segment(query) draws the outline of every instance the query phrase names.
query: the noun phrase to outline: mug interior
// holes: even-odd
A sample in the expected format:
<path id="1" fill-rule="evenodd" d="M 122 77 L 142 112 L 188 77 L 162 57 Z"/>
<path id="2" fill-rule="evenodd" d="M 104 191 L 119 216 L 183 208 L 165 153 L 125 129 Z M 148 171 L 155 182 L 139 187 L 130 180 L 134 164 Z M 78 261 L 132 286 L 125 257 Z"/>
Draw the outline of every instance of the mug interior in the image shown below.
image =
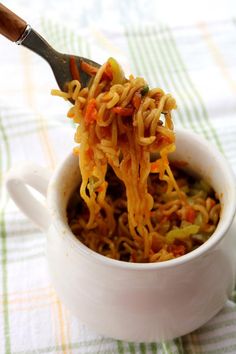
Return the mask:
<path id="1" fill-rule="evenodd" d="M 189 131 L 183 130 L 176 130 L 176 151 L 168 156 L 170 161 L 184 161 L 186 164 L 186 170 L 203 178 L 211 185 L 219 197 L 221 205 L 221 213 L 219 222 L 215 231 L 205 243 L 196 249 L 187 254 L 175 259 L 157 263 L 131 263 L 110 259 L 91 250 L 81 243 L 71 231 L 67 222 L 66 210 L 70 197 L 81 181 L 81 175 L 79 167 L 79 159 L 71 153 L 62 164 L 58 167 L 53 176 L 49 185 L 48 194 L 48 205 L 51 212 L 52 222 L 57 229 L 59 234 L 64 236 L 68 241 L 73 243 L 73 247 L 78 247 L 78 252 L 82 252 L 92 257 L 97 261 L 125 267 L 134 267 L 139 268 L 148 267 L 153 268 L 157 267 L 174 266 L 194 258 L 213 247 L 222 239 L 230 226 L 234 216 L 236 207 L 236 197 L 235 180 L 231 169 L 225 159 L 215 147 L 199 136 Z"/>

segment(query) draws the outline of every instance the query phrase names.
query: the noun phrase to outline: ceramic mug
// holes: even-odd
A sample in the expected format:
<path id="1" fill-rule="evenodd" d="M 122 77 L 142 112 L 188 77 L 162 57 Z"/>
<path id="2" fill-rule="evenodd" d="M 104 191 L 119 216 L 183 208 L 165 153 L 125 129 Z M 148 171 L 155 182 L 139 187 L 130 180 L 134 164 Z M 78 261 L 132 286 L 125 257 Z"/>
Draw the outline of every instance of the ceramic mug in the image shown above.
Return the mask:
<path id="1" fill-rule="evenodd" d="M 136 264 L 109 259 L 87 248 L 73 235 L 67 223 L 66 209 L 69 198 L 79 183 L 81 177 L 79 167 L 78 158 L 71 154 L 63 161 L 50 178 L 44 169 L 31 165 L 12 168 L 7 177 L 7 188 L 14 201 L 27 216 L 47 234 L 46 255 L 53 284 L 59 296 L 71 312 L 96 331 L 104 335 L 122 340 L 144 342 L 167 340 L 190 332 L 201 326 L 218 312 L 223 306 L 235 285 L 236 256 L 235 237 L 229 230 L 236 210 L 236 193 L 234 176 L 227 162 L 217 149 L 197 135 L 185 130 L 176 130 L 176 152 L 172 154 L 172 159 L 183 160 L 188 163 L 192 170 L 207 180 L 218 193 L 222 207 L 220 221 L 213 235 L 203 245 L 182 257 L 159 263 Z M 46 197 L 46 207 L 39 203 L 31 193 L 27 186 L 31 186 Z"/>

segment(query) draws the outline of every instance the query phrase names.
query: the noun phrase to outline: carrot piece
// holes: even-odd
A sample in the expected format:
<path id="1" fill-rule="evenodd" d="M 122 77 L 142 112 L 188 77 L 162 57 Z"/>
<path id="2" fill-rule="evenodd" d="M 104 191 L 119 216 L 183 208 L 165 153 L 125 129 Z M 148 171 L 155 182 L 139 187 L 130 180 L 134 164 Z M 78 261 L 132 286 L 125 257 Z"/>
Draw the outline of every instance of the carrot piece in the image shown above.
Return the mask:
<path id="1" fill-rule="evenodd" d="M 110 63 L 107 63 L 106 66 L 105 70 L 102 77 L 104 80 L 108 80 L 112 81 L 113 77 L 113 75 L 112 68 Z"/>
<path id="2" fill-rule="evenodd" d="M 76 61 L 76 60 L 74 56 L 70 56 L 70 58 L 69 62 L 71 75 L 73 80 L 77 80 L 80 81 L 80 75 Z"/>
<path id="3" fill-rule="evenodd" d="M 141 97 L 142 97 L 140 92 L 137 91 L 137 93 L 136 91 L 132 99 L 132 103 L 136 110 L 137 109 L 140 107 L 141 101 Z"/>
<path id="4" fill-rule="evenodd" d="M 162 163 L 162 161 L 160 158 L 159 160 L 155 160 L 157 161 L 151 163 L 151 166 L 150 171 L 154 173 L 160 172 L 162 165 L 161 167 Z"/>
<path id="5" fill-rule="evenodd" d="M 186 250 L 185 246 L 182 244 L 177 245 L 173 244 L 169 246 L 168 249 L 169 252 L 173 253 L 174 256 L 177 257 L 181 256 L 185 254 Z"/>
<path id="6" fill-rule="evenodd" d="M 100 185 L 96 190 L 96 192 L 98 192 L 99 193 L 104 191 L 104 186 Z"/>
<path id="7" fill-rule="evenodd" d="M 97 119 L 97 115 L 96 100 L 97 99 L 94 98 L 90 99 L 86 108 L 85 114 L 84 116 L 84 120 L 86 125 L 92 124 Z"/>
<path id="8" fill-rule="evenodd" d="M 125 107 L 125 108 L 118 106 L 113 108 L 112 107 L 112 112 L 121 115 L 119 116 L 127 117 L 132 115 L 134 111 L 134 109 L 130 107 Z"/>
<path id="9" fill-rule="evenodd" d="M 81 70 L 85 72 L 86 73 L 91 76 L 95 76 L 97 74 L 98 68 L 93 66 L 82 60 L 81 60 L 80 64 L 81 68 Z M 113 75 L 111 66 L 108 62 L 105 69 L 104 73 L 103 71 L 102 79 L 105 80 L 110 80 L 110 82 L 113 78 Z"/>
<path id="10" fill-rule="evenodd" d="M 81 70 L 85 72 L 86 73 L 91 76 L 95 76 L 98 70 L 98 68 L 93 66 L 82 60 L 81 59 L 80 64 Z"/>
<path id="11" fill-rule="evenodd" d="M 194 209 L 190 206 L 187 207 L 186 216 L 186 220 L 191 223 L 193 223 L 195 219 L 196 215 L 196 213 Z"/>

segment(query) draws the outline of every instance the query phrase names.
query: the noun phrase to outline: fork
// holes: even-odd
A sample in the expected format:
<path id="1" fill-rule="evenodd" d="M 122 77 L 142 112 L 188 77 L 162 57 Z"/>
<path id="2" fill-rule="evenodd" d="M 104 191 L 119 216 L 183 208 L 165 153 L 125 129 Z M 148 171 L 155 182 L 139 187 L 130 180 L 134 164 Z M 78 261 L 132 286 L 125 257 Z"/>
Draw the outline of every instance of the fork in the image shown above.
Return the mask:
<path id="1" fill-rule="evenodd" d="M 91 81 L 91 75 L 83 71 L 81 63 L 84 62 L 96 68 L 100 68 L 99 64 L 87 58 L 71 55 L 61 53 L 52 48 L 43 37 L 36 32 L 30 25 L 2 4 L 0 2 L 0 33 L 10 40 L 29 49 L 43 57 L 50 65 L 60 90 L 67 91 L 67 83 L 76 78 L 80 81 L 82 87 L 88 87 Z M 73 99 L 69 100 L 73 103 Z"/>

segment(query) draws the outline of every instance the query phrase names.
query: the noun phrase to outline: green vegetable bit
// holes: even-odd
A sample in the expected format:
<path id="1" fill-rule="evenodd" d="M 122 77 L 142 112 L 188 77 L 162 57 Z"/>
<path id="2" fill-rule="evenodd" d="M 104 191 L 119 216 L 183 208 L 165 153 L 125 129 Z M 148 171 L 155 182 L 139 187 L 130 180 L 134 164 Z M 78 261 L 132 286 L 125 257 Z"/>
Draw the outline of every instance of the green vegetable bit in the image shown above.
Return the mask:
<path id="1" fill-rule="evenodd" d="M 144 86 L 142 90 L 141 89 L 141 94 L 142 96 L 146 95 L 149 91 L 149 86 Z"/>
<path id="2" fill-rule="evenodd" d="M 190 225 L 183 227 L 185 228 L 177 228 L 173 229 L 166 234 L 166 240 L 169 244 L 173 243 L 175 239 L 182 240 L 186 239 L 188 237 L 197 233 L 198 233 L 200 227 L 197 225 L 192 224 L 194 225 Z"/>

